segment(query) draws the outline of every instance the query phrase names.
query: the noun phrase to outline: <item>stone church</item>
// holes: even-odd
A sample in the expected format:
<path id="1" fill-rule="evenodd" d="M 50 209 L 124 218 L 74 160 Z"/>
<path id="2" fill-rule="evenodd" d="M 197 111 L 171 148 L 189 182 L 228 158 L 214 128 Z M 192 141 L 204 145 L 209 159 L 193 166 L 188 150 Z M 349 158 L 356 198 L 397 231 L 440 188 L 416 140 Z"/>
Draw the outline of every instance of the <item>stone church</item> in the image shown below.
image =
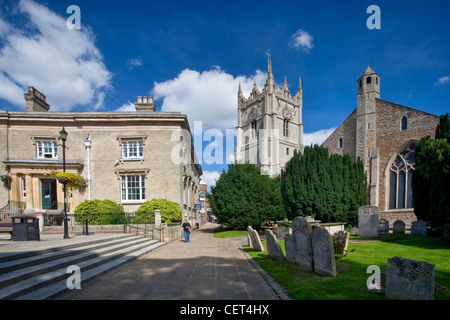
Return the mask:
<path id="1" fill-rule="evenodd" d="M 354 161 L 359 157 L 363 161 L 367 177 L 368 185 L 367 196 L 368 204 L 378 206 L 380 217 L 389 221 L 391 225 L 396 220 L 403 220 L 407 225 L 417 219 L 414 213 L 414 205 L 411 185 L 412 173 L 415 169 L 415 148 L 421 138 L 427 136 L 434 138 L 436 128 L 439 122 L 439 116 L 431 114 L 384 100 L 380 98 L 380 91 L 381 79 L 369 66 L 357 82 L 357 107 L 347 118 L 326 140 L 322 145 L 328 148 L 330 153 L 349 154 Z"/>
<path id="2" fill-rule="evenodd" d="M 267 80 L 261 93 L 258 89 L 255 82 L 249 98 L 245 98 L 240 87 L 238 93 L 238 124 L 236 130 L 236 138 L 235 159 L 236 163 L 252 163 L 261 168 L 261 173 L 274 177 L 280 174 L 286 163 L 293 155 L 295 150 L 303 151 L 302 94 L 301 78 L 296 94 L 292 97 L 285 78 L 283 88 L 277 90 L 273 75 L 271 62 L 269 61 Z"/>

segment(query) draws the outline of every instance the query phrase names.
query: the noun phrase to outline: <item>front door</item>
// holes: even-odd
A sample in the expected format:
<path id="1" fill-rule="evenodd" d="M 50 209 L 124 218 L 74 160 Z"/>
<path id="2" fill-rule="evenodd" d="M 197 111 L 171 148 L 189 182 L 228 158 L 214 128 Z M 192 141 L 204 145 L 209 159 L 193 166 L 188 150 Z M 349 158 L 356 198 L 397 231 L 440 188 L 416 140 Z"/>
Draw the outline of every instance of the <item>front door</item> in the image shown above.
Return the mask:
<path id="1" fill-rule="evenodd" d="M 51 209 L 57 209 L 56 188 L 56 180 L 54 179 L 48 180 L 50 179 L 45 179 L 41 180 L 41 197 L 42 209 L 46 210 Z"/>

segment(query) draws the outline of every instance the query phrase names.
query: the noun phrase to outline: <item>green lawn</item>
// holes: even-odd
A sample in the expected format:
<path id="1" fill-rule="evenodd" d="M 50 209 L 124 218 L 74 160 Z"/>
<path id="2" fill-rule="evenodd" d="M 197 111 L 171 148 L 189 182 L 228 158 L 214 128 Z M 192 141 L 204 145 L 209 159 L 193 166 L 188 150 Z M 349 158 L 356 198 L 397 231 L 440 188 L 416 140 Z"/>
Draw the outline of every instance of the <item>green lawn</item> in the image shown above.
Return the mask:
<path id="1" fill-rule="evenodd" d="M 289 296 L 294 299 L 327 300 L 365 300 L 384 299 L 384 295 L 375 294 L 367 292 L 366 280 L 371 274 L 366 273 L 369 265 L 378 265 L 382 273 L 386 272 L 388 258 L 398 256 L 410 259 L 429 262 L 436 265 L 436 272 L 435 276 L 436 282 L 445 287 L 450 289 L 450 242 L 441 237 L 416 237 L 408 235 L 397 235 L 391 234 L 387 236 L 379 237 L 377 241 L 366 241 L 362 238 L 352 236 L 347 255 L 336 260 L 338 275 L 334 277 L 321 276 L 314 273 L 302 270 L 294 263 L 274 260 L 267 255 L 267 251 L 257 252 L 250 247 L 244 247 L 259 265 L 264 269 L 281 285 L 285 288 Z M 449 289 L 444 289 L 436 292 L 435 300 L 450 300 L 450 293 Z M 280 241 L 281 247 L 284 251 L 284 241 Z"/>

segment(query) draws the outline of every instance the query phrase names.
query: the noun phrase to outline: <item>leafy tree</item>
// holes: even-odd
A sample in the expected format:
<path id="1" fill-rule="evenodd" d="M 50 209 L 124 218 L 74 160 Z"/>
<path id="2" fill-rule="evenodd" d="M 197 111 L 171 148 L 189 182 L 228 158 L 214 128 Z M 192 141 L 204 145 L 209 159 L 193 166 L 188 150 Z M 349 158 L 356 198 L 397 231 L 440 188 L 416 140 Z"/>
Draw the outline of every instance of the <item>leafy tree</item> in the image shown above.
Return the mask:
<path id="1" fill-rule="evenodd" d="M 211 193 L 207 195 L 210 202 L 210 206 L 214 213 L 218 218 L 220 222 L 234 229 L 246 229 L 248 225 L 258 230 L 265 221 L 281 220 L 284 216 L 284 213 L 280 190 L 280 182 L 279 178 L 272 179 L 265 175 L 261 175 L 259 168 L 252 164 L 230 164 L 227 171 L 224 170 L 217 181 L 215 186 L 211 187 Z"/>
<path id="2" fill-rule="evenodd" d="M 292 219 L 296 216 L 311 216 L 326 222 L 346 222 L 352 225 L 356 225 L 359 206 L 366 205 L 366 178 L 363 165 L 360 160 L 353 162 L 348 155 L 341 156 L 336 154 L 329 156 L 328 148 L 316 146 L 306 147 L 303 153 L 295 152 L 293 157 L 288 162 L 281 174 L 281 191 L 287 218 Z"/>
<path id="3" fill-rule="evenodd" d="M 140 206 L 136 212 L 136 218 L 139 220 L 154 219 L 154 210 L 161 210 L 161 222 L 166 223 L 182 221 L 182 211 L 178 203 L 174 202 L 164 199 L 153 199 L 150 201 L 146 201 Z"/>
<path id="4" fill-rule="evenodd" d="M 449 114 L 441 116 L 434 140 L 429 136 L 421 139 L 416 149 L 416 169 L 413 174 L 413 178 L 412 183 L 415 212 L 418 219 L 429 221 L 434 228 L 442 228 L 446 223 L 450 223 L 450 188 L 448 187 L 450 176 L 450 125 Z"/>

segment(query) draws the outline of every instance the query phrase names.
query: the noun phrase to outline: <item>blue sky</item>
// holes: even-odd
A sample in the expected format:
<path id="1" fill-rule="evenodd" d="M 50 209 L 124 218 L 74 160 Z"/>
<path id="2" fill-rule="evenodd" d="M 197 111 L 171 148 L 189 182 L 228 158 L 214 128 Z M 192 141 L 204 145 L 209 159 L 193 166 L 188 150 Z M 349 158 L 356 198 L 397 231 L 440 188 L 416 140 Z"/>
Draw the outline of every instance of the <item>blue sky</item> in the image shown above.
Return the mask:
<path id="1" fill-rule="evenodd" d="M 2 0 L 0 4 L 0 110 L 25 110 L 23 95 L 29 85 L 34 86 L 46 95 L 53 111 L 105 111 L 130 110 L 139 96 L 154 96 L 158 111 L 178 111 L 187 114 L 192 128 L 195 121 L 202 121 L 202 129 L 233 129 L 236 124 L 238 83 L 242 84 L 244 95 L 248 96 L 255 79 L 261 90 L 266 78 L 267 66 L 266 52 L 270 50 L 275 81 L 281 86 L 286 76 L 291 92 L 296 92 L 300 75 L 303 87 L 303 120 L 306 143 L 320 142 L 356 108 L 356 82 L 368 65 L 381 76 L 381 98 L 438 115 L 450 111 L 450 4 L 448 0 L 411 1 L 357 0 L 335 1 L 250 1 L 246 0 L 172 1 L 86 1 L 82 0 L 16 1 Z M 371 4 L 380 7 L 381 29 L 368 29 L 366 21 L 372 16 L 366 10 Z M 67 29 L 66 21 L 71 15 L 66 9 L 75 3 L 80 9 L 80 29 Z M 202 164 L 206 181 L 212 181 L 227 164 Z M 203 148 L 208 147 L 209 141 L 202 141 Z"/>

